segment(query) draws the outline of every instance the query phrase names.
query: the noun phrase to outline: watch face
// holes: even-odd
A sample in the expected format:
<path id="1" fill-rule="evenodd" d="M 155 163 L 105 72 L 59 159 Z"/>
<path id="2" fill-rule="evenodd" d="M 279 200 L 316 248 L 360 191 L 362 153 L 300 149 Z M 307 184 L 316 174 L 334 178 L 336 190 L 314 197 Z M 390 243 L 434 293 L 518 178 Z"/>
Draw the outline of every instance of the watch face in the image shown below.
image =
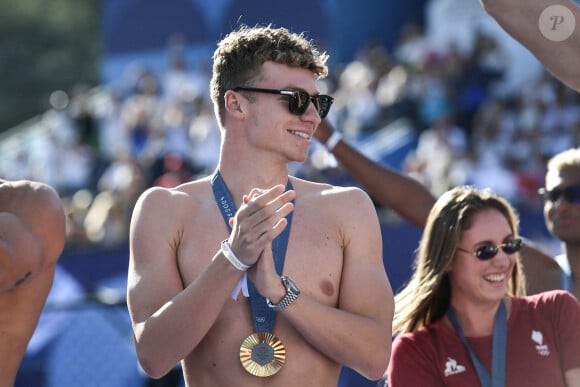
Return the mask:
<path id="1" fill-rule="evenodd" d="M 296 294 L 300 294 L 300 291 L 296 284 L 288 277 L 284 277 L 284 282 L 287 289 L 292 293 Z"/>

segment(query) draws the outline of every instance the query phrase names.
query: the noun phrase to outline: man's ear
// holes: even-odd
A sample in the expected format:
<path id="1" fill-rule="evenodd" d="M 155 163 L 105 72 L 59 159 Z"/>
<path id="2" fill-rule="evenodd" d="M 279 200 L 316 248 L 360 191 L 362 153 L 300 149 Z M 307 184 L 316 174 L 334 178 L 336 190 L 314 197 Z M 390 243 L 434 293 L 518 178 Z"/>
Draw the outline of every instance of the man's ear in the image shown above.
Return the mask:
<path id="1" fill-rule="evenodd" d="M 235 92 L 231 90 L 227 90 L 224 96 L 225 108 L 229 113 L 234 114 L 243 114 L 244 110 L 244 105 L 246 102 L 240 94 Z"/>

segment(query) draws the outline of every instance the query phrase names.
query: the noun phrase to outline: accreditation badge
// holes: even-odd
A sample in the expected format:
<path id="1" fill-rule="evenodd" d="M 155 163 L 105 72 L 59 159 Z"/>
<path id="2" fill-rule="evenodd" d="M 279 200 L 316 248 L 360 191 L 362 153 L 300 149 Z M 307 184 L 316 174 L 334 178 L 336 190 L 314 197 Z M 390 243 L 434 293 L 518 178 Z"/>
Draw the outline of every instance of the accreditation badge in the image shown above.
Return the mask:
<path id="1" fill-rule="evenodd" d="M 260 377 L 268 377 L 277 373 L 282 367 L 285 361 L 286 355 L 286 351 L 284 346 L 278 338 L 269 332 L 253 333 L 244 340 L 240 348 L 240 358 L 242 365 L 248 373 Z"/>

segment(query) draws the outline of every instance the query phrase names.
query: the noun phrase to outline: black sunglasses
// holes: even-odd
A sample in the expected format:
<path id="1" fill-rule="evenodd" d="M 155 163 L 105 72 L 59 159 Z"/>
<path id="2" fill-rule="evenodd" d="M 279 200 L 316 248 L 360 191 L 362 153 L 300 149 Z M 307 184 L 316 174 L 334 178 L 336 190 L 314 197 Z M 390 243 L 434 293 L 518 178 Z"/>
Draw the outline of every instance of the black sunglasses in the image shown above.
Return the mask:
<path id="1" fill-rule="evenodd" d="M 475 255 L 478 259 L 483 260 L 489 260 L 495 257 L 498 253 L 500 248 L 507 254 L 513 254 L 517 252 L 521 249 L 522 245 L 522 240 L 518 238 L 507 240 L 507 241 L 498 246 L 491 244 L 487 244 L 478 248 L 474 252 L 458 247 L 457 250 L 469 253 Z"/>
<path id="2" fill-rule="evenodd" d="M 301 115 L 305 113 L 311 100 L 312 101 L 321 118 L 325 118 L 328 113 L 333 102 L 333 97 L 326 95 L 317 95 L 311 96 L 306 91 L 300 90 L 285 90 L 271 89 L 247 87 L 237 87 L 232 90 L 235 91 L 243 91 L 263 93 L 289 96 L 289 110 L 292 114 Z"/>
<path id="3" fill-rule="evenodd" d="M 549 191 L 544 188 L 540 188 L 538 192 L 544 201 L 549 201 L 553 203 L 557 202 L 561 196 L 568 202 L 574 204 L 580 204 L 580 183 L 575 185 L 570 186 L 563 188 L 556 188 Z"/>

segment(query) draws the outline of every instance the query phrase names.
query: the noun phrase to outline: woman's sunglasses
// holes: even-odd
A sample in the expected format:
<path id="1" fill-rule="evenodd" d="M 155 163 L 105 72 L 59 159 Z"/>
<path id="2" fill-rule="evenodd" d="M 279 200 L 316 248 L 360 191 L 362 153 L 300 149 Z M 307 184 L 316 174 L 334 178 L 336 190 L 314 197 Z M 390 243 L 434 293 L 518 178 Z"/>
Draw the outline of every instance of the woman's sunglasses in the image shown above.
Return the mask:
<path id="1" fill-rule="evenodd" d="M 495 257 L 498 253 L 500 248 L 507 254 L 513 254 L 517 252 L 521 249 L 522 244 L 522 240 L 518 238 L 507 240 L 507 241 L 498 246 L 497 245 L 489 244 L 480 247 L 475 251 L 471 251 L 458 247 L 457 250 L 469 253 L 475 255 L 478 259 L 483 260 L 489 260 Z"/>
<path id="2" fill-rule="evenodd" d="M 549 201 L 555 204 L 561 196 L 568 202 L 574 204 L 580 204 L 580 183 L 575 185 L 570 186 L 563 188 L 556 188 L 549 191 L 542 187 L 538 192 L 544 201 Z"/>
<path id="3" fill-rule="evenodd" d="M 235 91 L 243 91 L 263 93 L 289 96 L 289 110 L 292 114 L 301 115 L 305 113 L 311 100 L 322 119 L 326 117 L 333 102 L 333 97 L 326 95 L 317 95 L 311 96 L 306 91 L 298 90 L 283 90 L 246 87 L 237 87 L 232 90 Z"/>

